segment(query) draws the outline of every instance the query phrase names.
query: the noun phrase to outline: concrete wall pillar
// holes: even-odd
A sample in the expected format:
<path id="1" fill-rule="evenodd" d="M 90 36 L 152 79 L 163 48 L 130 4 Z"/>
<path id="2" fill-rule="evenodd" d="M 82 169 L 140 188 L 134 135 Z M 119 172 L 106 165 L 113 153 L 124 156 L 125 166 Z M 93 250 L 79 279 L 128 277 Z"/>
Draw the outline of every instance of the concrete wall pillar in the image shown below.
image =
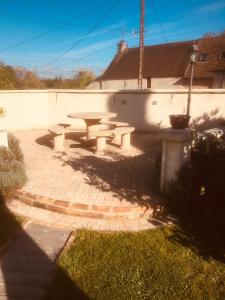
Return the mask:
<path id="1" fill-rule="evenodd" d="M 7 130 L 0 130 L 0 146 L 7 147 L 8 149 L 8 134 Z"/>
<path id="2" fill-rule="evenodd" d="M 162 192 L 166 191 L 169 182 L 177 179 L 177 173 L 182 165 L 189 160 L 191 147 L 194 137 L 194 132 L 190 129 L 178 130 L 170 128 L 165 130 L 162 134 L 163 145 L 162 149 L 161 172 L 160 185 L 160 189 Z"/>

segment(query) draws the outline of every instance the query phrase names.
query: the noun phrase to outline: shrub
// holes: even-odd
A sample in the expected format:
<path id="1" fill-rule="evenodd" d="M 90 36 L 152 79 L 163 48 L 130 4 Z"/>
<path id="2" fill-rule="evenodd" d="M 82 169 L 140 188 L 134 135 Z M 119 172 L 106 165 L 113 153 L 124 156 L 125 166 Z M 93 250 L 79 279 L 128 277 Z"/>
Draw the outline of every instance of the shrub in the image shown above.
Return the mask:
<path id="1" fill-rule="evenodd" d="M 190 124 L 190 127 L 198 131 L 203 131 L 208 129 L 221 127 L 225 126 L 225 119 L 220 115 L 219 110 L 220 109 L 215 109 L 208 113 L 205 113 L 198 117 L 194 118 Z"/>
<path id="2" fill-rule="evenodd" d="M 225 214 L 225 186 L 224 182 L 225 174 L 225 144 L 223 138 L 218 138 L 211 136 L 209 136 L 204 139 L 199 140 L 191 152 L 190 162 L 182 167 L 178 174 L 178 178 L 176 182 L 171 183 L 167 197 L 167 202 L 168 208 L 182 215 L 186 215 L 216 222 L 222 222 Z"/>
<path id="3" fill-rule="evenodd" d="M 15 189 L 20 188 L 24 185 L 27 179 L 25 172 L 25 168 L 23 162 L 23 155 L 21 150 L 20 149 L 18 140 L 13 136 L 14 135 L 9 134 L 9 148 L 4 147 L 0 147 L 0 193 L 4 195 L 5 194 Z"/>
<path id="4" fill-rule="evenodd" d="M 15 156 L 16 160 L 17 160 L 23 163 L 24 157 L 19 145 L 19 141 L 16 139 L 14 135 L 10 134 L 8 134 L 8 141 L 9 149 L 11 149 Z"/>

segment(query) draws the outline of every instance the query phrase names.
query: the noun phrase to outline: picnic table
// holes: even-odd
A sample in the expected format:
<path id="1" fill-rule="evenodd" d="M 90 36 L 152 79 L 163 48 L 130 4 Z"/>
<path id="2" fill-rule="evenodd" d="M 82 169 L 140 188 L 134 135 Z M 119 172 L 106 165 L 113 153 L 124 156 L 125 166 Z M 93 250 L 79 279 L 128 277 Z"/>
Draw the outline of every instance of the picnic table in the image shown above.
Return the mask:
<path id="1" fill-rule="evenodd" d="M 116 113 L 108 112 L 82 112 L 78 113 L 72 113 L 67 115 L 68 118 L 79 119 L 83 119 L 86 125 L 87 139 L 88 140 L 90 140 L 92 138 L 91 131 L 92 126 L 95 125 L 100 124 L 102 119 L 107 119 L 112 118 L 117 116 L 117 114 Z"/>

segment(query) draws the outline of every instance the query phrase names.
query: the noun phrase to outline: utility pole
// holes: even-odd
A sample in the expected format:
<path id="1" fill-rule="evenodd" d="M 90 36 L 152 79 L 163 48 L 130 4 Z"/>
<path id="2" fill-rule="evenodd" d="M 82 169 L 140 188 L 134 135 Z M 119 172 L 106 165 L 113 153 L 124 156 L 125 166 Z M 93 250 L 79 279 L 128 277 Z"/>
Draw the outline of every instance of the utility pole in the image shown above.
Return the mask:
<path id="1" fill-rule="evenodd" d="M 143 0 L 141 0 L 141 7 L 140 24 L 140 35 L 139 52 L 139 66 L 138 83 L 138 89 L 142 89 L 143 87 L 143 74 L 144 56 L 144 17 L 145 5 L 145 1 Z"/>
<path id="2" fill-rule="evenodd" d="M 34 70 L 35 80 L 37 83 L 37 88 L 40 88 L 40 81 L 38 76 L 36 67 L 34 67 Z"/>

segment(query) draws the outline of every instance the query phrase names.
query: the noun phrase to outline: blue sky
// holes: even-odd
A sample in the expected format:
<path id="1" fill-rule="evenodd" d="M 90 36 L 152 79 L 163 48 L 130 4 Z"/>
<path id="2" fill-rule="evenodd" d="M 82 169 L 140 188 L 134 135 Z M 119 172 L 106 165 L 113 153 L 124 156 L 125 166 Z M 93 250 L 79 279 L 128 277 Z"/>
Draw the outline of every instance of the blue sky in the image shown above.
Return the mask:
<path id="1" fill-rule="evenodd" d="M 22 66 L 32 70 L 36 69 L 39 75 L 50 77 L 57 75 L 71 76 L 79 69 L 90 69 L 99 74 L 105 69 L 112 59 L 116 52 L 117 42 L 122 39 L 128 42 L 129 47 L 138 47 L 139 39 L 137 32 L 139 28 L 139 22 L 140 0 L 88 0 L 84 1 L 72 0 L 11 0 L 9 1 L 0 1 L 0 61 L 15 66 Z M 148 45 L 199 38 L 206 32 L 220 32 L 225 30 L 225 0 L 190 0 L 186 1 L 178 0 L 145 0 L 146 11 L 145 20 L 145 44 Z"/>

